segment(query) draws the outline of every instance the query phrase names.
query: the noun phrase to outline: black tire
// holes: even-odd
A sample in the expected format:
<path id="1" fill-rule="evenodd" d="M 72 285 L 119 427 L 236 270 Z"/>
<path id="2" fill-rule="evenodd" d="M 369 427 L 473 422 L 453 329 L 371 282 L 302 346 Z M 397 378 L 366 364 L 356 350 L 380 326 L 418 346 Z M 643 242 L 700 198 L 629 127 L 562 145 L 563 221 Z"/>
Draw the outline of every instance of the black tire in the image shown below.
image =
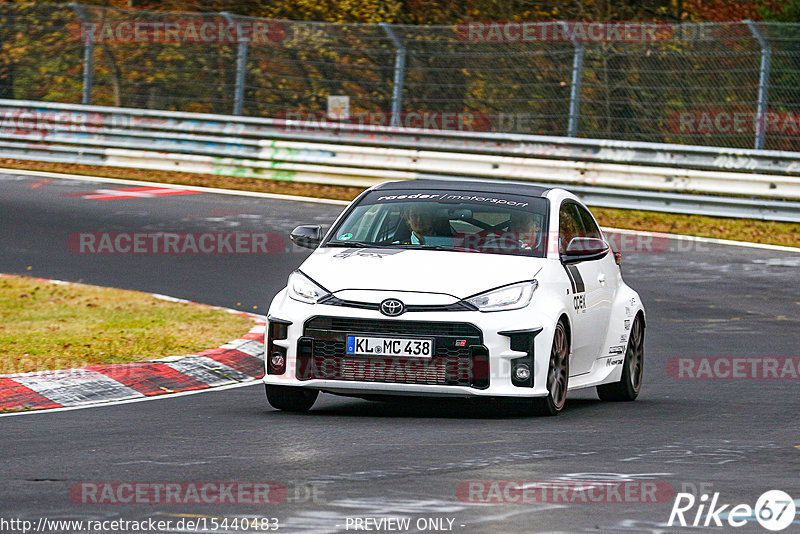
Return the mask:
<path id="1" fill-rule="evenodd" d="M 597 386 L 597 394 L 602 401 L 622 402 L 632 401 L 637 398 L 641 390 L 643 373 L 645 325 L 641 315 L 637 315 L 632 326 L 624 359 L 622 375 L 619 382 Z"/>
<path id="2" fill-rule="evenodd" d="M 547 384 L 548 396 L 532 398 L 532 413 L 541 416 L 554 416 L 560 413 L 565 404 L 568 386 L 569 368 L 570 340 L 564 322 L 560 319 L 555 328 L 548 369 L 547 378 Z"/>
<path id="3" fill-rule="evenodd" d="M 306 412 L 312 407 L 318 397 L 319 391 L 298 387 L 271 385 L 265 385 L 266 396 L 268 401 L 271 406 L 279 410 L 293 412 Z"/>

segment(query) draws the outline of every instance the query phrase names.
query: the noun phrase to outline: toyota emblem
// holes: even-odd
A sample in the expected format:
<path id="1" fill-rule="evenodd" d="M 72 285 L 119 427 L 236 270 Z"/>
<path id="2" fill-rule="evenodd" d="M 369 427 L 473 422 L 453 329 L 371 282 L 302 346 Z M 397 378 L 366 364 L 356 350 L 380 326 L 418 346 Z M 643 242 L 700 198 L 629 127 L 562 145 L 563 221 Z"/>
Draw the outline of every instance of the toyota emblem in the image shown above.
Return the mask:
<path id="1" fill-rule="evenodd" d="M 380 305 L 380 310 L 384 315 L 391 316 L 397 316 L 401 314 L 405 311 L 405 306 L 400 300 L 396 299 L 385 299 Z"/>

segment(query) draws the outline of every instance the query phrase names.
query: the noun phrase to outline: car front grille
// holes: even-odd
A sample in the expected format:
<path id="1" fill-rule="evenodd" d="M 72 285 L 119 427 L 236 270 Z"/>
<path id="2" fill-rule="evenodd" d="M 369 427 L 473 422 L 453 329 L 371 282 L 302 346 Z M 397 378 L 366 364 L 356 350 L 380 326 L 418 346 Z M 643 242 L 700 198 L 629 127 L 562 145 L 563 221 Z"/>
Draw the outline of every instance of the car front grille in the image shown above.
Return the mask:
<path id="1" fill-rule="evenodd" d="M 480 329 L 467 323 L 416 321 L 371 319 L 359 319 L 339 317 L 315 317 L 308 320 L 305 325 L 305 335 L 311 335 L 309 331 L 332 332 L 347 334 L 384 334 L 388 335 L 441 336 L 458 336 L 462 339 L 471 337 L 482 338 Z"/>
<path id="2" fill-rule="evenodd" d="M 304 336 L 298 341 L 297 362 L 297 379 L 302 380 L 317 379 L 351 381 L 468 386 L 483 389 L 489 386 L 488 351 L 483 344 L 481 331 L 476 326 L 466 323 L 359 319 L 332 317 L 314 317 L 307 321 L 304 328 Z M 346 355 L 346 335 L 362 335 L 430 337 L 434 339 L 434 353 L 432 358 L 356 356 Z"/>

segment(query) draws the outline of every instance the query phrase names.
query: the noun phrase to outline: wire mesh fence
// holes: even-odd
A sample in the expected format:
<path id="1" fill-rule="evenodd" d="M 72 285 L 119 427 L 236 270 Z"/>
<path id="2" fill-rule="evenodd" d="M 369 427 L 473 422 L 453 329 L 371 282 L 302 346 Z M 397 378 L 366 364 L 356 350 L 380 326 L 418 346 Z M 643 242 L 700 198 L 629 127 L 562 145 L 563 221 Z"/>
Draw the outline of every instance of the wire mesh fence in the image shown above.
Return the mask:
<path id="1" fill-rule="evenodd" d="M 4 4 L 0 5 L 0 98 L 23 99 L 297 119 L 302 128 L 321 120 L 440 129 L 473 130 L 783 150 L 800 150 L 800 25 L 769 23 L 672 24 L 543 22 L 539 23 L 473 21 L 454 26 L 425 26 L 338 24 L 257 19 L 225 14 L 127 10 L 78 5 Z M 348 97 L 333 117 L 329 96 Z"/>

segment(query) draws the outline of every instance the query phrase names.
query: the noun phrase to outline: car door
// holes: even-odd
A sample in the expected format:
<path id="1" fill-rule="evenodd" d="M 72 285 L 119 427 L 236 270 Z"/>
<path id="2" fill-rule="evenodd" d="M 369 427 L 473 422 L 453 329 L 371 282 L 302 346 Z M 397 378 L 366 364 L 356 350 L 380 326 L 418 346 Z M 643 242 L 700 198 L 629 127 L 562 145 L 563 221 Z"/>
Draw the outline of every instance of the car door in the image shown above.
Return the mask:
<path id="1" fill-rule="evenodd" d="M 603 348 L 611 310 L 612 294 L 611 289 L 616 279 L 610 271 L 608 263 L 615 266 L 613 255 L 609 253 L 598 259 L 563 265 L 570 282 L 570 302 L 573 312 L 572 344 L 573 354 L 570 366 L 570 375 L 574 376 L 588 373 Z M 587 210 L 575 202 L 567 200 L 561 204 L 559 220 L 559 252 L 563 252 L 571 239 L 575 237 L 603 237 L 599 228 Z"/>
<path id="2" fill-rule="evenodd" d="M 593 262 L 598 270 L 597 280 L 599 285 L 596 301 L 599 319 L 598 344 L 598 352 L 596 358 L 606 354 L 604 343 L 609 329 L 614 301 L 618 287 L 619 277 L 619 268 L 614 255 L 609 246 L 609 252 L 602 258 Z M 585 207 L 577 205 L 578 210 L 587 236 L 602 239 L 607 242 L 595 219 Z M 626 340 L 619 340 L 619 344 L 625 344 Z"/>

